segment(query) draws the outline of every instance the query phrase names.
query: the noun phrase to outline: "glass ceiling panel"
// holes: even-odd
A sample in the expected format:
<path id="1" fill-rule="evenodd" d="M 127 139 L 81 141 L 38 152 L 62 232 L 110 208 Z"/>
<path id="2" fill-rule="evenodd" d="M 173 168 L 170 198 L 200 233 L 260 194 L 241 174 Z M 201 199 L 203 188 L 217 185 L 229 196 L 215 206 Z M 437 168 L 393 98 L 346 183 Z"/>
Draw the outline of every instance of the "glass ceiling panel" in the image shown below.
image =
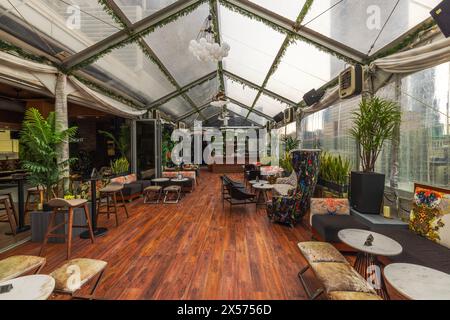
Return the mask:
<path id="1" fill-rule="evenodd" d="M 258 85 L 262 84 L 273 62 L 275 57 L 281 46 L 286 36 L 255 20 L 252 20 L 238 13 L 236 13 L 220 5 L 219 14 L 222 40 L 230 45 L 231 49 L 229 55 L 223 60 L 224 69 L 250 81 Z"/>
<path id="2" fill-rule="evenodd" d="M 163 112 L 173 116 L 178 117 L 182 116 L 187 113 L 188 113 L 193 110 L 187 101 L 183 98 L 179 96 L 170 100 L 158 108 Z"/>
<path id="3" fill-rule="evenodd" d="M 114 0 L 119 7 L 124 13 L 130 21 L 134 23 L 147 17 L 177 1 L 178 0 L 160 0 L 156 1 L 152 0 Z"/>
<path id="4" fill-rule="evenodd" d="M 254 109 L 263 113 L 271 117 L 273 117 L 279 113 L 284 111 L 288 106 L 284 103 L 282 103 L 264 94 L 261 94 L 256 104 Z"/>
<path id="5" fill-rule="evenodd" d="M 201 113 L 206 117 L 204 118 L 208 118 L 219 112 L 220 112 L 221 109 L 217 107 L 211 106 L 207 108 L 202 110 Z"/>
<path id="6" fill-rule="evenodd" d="M 210 101 L 213 97 L 213 96 L 217 94 L 218 88 L 218 83 L 217 78 L 214 78 L 195 87 L 191 89 L 187 92 L 187 95 L 193 100 L 195 104 L 199 107 Z"/>
<path id="7" fill-rule="evenodd" d="M 87 0 L 30 0 L 26 1 L 20 0 L 0 0 L 0 6 L 4 9 L 8 10 L 8 15 L 13 16 L 25 23 L 29 24 L 35 29 L 47 35 L 65 47 L 74 52 L 78 52 L 90 46 L 120 30 L 120 26 L 114 21 L 108 13 L 104 11 L 97 1 Z"/>
<path id="8" fill-rule="evenodd" d="M 175 87 L 171 84 L 157 66 L 147 58 L 137 44 L 133 43 L 121 48 L 117 49 L 96 61 L 92 66 L 101 71 L 111 79 L 105 82 L 112 84 L 119 82 L 141 100 L 144 99 L 145 102 L 149 103 L 158 99 L 169 93 L 174 91 Z M 92 71 L 92 67 L 88 67 L 84 71 L 91 74 L 95 77 L 97 75 Z"/>
<path id="9" fill-rule="evenodd" d="M 248 110 L 241 107 L 235 104 L 231 103 L 230 102 L 227 106 L 228 109 L 233 112 L 241 116 L 245 119 L 248 113 Z M 267 120 L 263 117 L 257 115 L 253 113 L 252 112 L 248 118 L 248 119 L 258 124 L 263 126 L 266 124 Z"/>
<path id="10" fill-rule="evenodd" d="M 248 86 L 245 86 L 226 77 L 225 78 L 225 92 L 227 96 L 244 104 L 251 107 L 257 95 L 258 91 Z"/>
<path id="11" fill-rule="evenodd" d="M 187 118 L 181 121 L 187 124 L 189 126 L 193 125 L 193 124 L 195 120 L 200 121 L 202 121 L 202 119 L 198 113 L 196 113 Z"/>
<path id="12" fill-rule="evenodd" d="M 338 75 L 345 67 L 345 62 L 333 56 L 319 50 L 313 46 L 305 42 L 298 41 L 289 46 L 276 71 L 270 78 L 266 88 L 278 94 L 295 102 L 299 102 L 303 99 L 303 95 L 308 92 L 313 88 L 318 89 Z"/>
<path id="13" fill-rule="evenodd" d="M 314 2 L 310 12 L 304 20 L 305 24 L 312 29 L 364 53 L 368 53 L 371 46 L 394 8 L 396 1 L 388 0 L 369 0 L 365 1 L 357 0 L 345 0 L 337 5 L 328 12 L 322 13 L 338 2 L 337 0 L 321 0 Z M 399 37 L 429 17 L 430 10 L 436 6 L 442 0 L 400 0 L 398 5 L 377 42 L 371 53 L 375 52 Z"/>
<path id="14" fill-rule="evenodd" d="M 252 2 L 271 11 L 272 11 L 293 21 L 295 21 L 297 18 L 306 1 L 307 0 L 275 0 L 277 1 L 271 0 L 249 0 Z"/>
<path id="15" fill-rule="evenodd" d="M 209 14 L 209 5 L 206 3 L 199 7 L 193 12 L 176 20 L 176 21 L 157 29 L 146 37 L 145 40 L 171 73 L 181 86 L 185 85 L 217 69 L 217 64 L 210 62 L 202 62 L 195 58 L 189 50 L 189 42 L 197 37 L 203 23 Z"/>

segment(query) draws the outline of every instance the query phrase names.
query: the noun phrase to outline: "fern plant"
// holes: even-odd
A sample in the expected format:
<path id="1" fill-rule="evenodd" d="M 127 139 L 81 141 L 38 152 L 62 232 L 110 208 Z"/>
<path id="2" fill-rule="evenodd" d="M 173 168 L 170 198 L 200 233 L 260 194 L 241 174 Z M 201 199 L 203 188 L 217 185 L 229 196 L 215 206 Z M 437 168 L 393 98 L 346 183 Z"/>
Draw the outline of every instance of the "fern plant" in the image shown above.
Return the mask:
<path id="1" fill-rule="evenodd" d="M 20 154 L 22 167 L 29 173 L 28 180 L 31 185 L 38 186 L 42 186 L 46 188 L 46 201 L 49 201 L 52 194 L 52 190 L 58 183 L 67 171 L 70 164 L 77 160 L 75 158 L 70 158 L 58 163 L 58 158 L 59 146 L 64 143 L 75 137 L 77 131 L 77 127 L 71 127 L 62 131 L 57 123 L 55 113 L 51 112 L 46 120 L 36 108 L 31 108 L 26 111 L 20 135 L 20 140 L 21 150 Z"/>
<path id="2" fill-rule="evenodd" d="M 359 105 L 359 110 L 353 113 L 354 126 L 350 131 L 351 136 L 360 144 L 360 156 L 362 167 L 364 172 L 374 172 L 376 161 L 382 149 L 384 142 L 393 138 L 395 128 L 400 125 L 401 119 L 401 113 L 397 103 L 377 97 L 367 99 L 363 99 Z"/>

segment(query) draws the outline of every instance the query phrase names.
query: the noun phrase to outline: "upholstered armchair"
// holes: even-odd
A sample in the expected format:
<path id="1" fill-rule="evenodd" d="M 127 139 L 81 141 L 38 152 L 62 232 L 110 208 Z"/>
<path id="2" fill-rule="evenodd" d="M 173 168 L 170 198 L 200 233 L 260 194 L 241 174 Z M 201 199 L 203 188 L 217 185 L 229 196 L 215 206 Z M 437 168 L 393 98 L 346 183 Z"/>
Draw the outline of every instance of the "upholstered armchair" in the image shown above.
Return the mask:
<path id="1" fill-rule="evenodd" d="M 287 196 L 291 194 L 295 191 L 297 184 L 297 178 L 298 180 L 297 174 L 293 170 L 290 176 L 276 179 L 276 184 L 274 185 L 273 194 L 277 196 Z"/>
<path id="2" fill-rule="evenodd" d="M 292 152 L 292 162 L 294 171 L 298 178 L 296 189 L 292 196 L 274 196 L 271 202 L 268 203 L 267 208 L 267 213 L 271 221 L 289 225 L 292 227 L 303 218 L 309 208 L 311 198 L 317 183 L 320 163 L 320 150 L 296 150 Z"/>

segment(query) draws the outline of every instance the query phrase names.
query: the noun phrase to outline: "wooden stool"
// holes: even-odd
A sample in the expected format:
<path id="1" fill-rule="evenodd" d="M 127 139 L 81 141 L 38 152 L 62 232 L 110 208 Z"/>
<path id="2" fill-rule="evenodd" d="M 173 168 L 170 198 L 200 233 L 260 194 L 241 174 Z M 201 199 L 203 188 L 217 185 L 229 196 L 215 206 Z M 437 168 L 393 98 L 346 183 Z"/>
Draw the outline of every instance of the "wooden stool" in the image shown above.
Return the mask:
<path id="1" fill-rule="evenodd" d="M 115 215 L 116 222 L 116 226 L 119 226 L 118 215 L 118 208 L 123 207 L 125 211 L 127 219 L 129 216 L 128 211 L 125 202 L 122 190 L 124 185 L 116 183 L 112 183 L 99 190 L 100 192 L 100 196 L 97 205 L 97 220 L 100 214 L 106 214 L 109 220 L 111 214 Z M 121 201 L 118 206 L 117 200 L 117 196 L 119 193 L 121 197 Z M 101 204 L 103 198 L 106 198 L 106 204 Z M 100 210 L 106 206 L 106 211 Z"/>
<path id="2" fill-rule="evenodd" d="M 47 229 L 39 255 L 42 256 L 43 253 L 48 240 L 48 238 L 57 238 L 66 237 L 66 235 L 58 234 L 52 234 L 53 231 L 66 226 L 64 225 L 68 224 L 67 240 L 67 259 L 70 259 L 71 254 L 72 234 L 72 228 L 85 228 L 89 230 L 90 237 L 92 243 L 94 243 L 94 239 L 88 206 L 87 205 L 87 200 L 81 199 L 66 200 L 59 198 L 54 198 L 48 203 L 53 209 Z M 83 208 L 86 217 L 87 225 L 83 226 L 73 225 L 73 212 L 75 208 Z M 65 218 L 63 223 L 56 225 L 54 224 L 55 222 L 56 215 L 62 211 L 68 211 L 68 223 Z"/>
<path id="3" fill-rule="evenodd" d="M 160 186 L 150 186 L 144 189 L 144 203 L 159 203 L 162 193 L 163 188 Z M 152 198 L 152 193 L 153 195 L 153 201 Z"/>
<path id="4" fill-rule="evenodd" d="M 165 195 L 164 199 L 164 203 L 169 203 L 174 204 L 179 202 L 181 195 L 181 186 L 173 185 L 171 186 L 169 186 L 164 189 Z M 169 194 L 175 194 L 176 196 L 176 200 L 172 200 L 168 201 L 167 199 Z"/>
<path id="5" fill-rule="evenodd" d="M 16 211 L 13 202 L 11 194 L 10 193 L 5 195 L 0 195 L 0 206 L 4 206 L 0 208 L 0 210 L 4 210 L 6 213 L 6 217 L 4 216 L 0 217 L 0 222 L 2 222 L 9 223 L 11 230 L 11 231 L 14 236 L 16 235 L 17 223 Z"/>
<path id="6" fill-rule="evenodd" d="M 34 187 L 27 189 L 27 195 L 25 205 L 25 214 L 29 212 L 34 210 L 38 210 L 38 205 L 44 202 L 44 196 L 45 188 L 40 186 L 36 186 L 38 187 Z"/>

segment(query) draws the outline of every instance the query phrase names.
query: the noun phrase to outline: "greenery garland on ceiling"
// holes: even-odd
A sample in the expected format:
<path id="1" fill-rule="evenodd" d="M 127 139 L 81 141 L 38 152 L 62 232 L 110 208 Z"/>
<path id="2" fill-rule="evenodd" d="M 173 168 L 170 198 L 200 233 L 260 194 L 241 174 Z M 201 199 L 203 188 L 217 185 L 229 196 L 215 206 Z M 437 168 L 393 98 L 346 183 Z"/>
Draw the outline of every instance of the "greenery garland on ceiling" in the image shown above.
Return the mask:
<path id="1" fill-rule="evenodd" d="M 232 11 L 240 14 L 245 16 L 249 18 L 260 22 L 266 25 L 276 31 L 283 34 L 289 35 L 292 39 L 301 41 L 305 42 L 314 46 L 319 50 L 323 52 L 327 53 L 349 63 L 354 64 L 357 62 L 352 59 L 322 45 L 298 34 L 295 32 L 286 28 L 281 27 L 267 19 L 266 19 L 255 14 L 231 3 L 226 0 L 218 0 L 223 6 Z M 292 26 L 293 28 L 296 26 Z"/>
<path id="2" fill-rule="evenodd" d="M 0 51 L 6 52 L 34 62 L 49 64 L 54 65 L 54 64 L 44 57 L 40 56 L 30 53 L 27 52 L 21 48 L 9 43 L 9 42 L 0 39 Z"/>
<path id="3" fill-rule="evenodd" d="M 68 71 L 72 71 L 78 69 L 85 68 L 104 56 L 110 53 L 114 50 L 122 48 L 132 43 L 137 41 L 141 38 L 144 37 L 153 32 L 157 29 L 162 27 L 175 21 L 182 17 L 186 16 L 195 11 L 199 7 L 203 4 L 209 0 L 200 0 L 185 8 L 181 10 L 166 18 L 138 33 L 134 34 L 130 34 L 129 38 L 118 43 L 110 46 L 97 54 L 86 60 L 74 66 Z M 120 18 L 116 17 L 118 18 L 120 22 Z"/>
<path id="4" fill-rule="evenodd" d="M 216 43 L 221 44 L 221 41 L 219 31 L 219 26 L 218 13 L 216 9 L 216 0 L 209 0 L 210 13 L 213 18 L 212 23 L 214 31 L 215 41 Z M 223 91 L 224 93 L 225 89 L 225 86 L 223 72 L 223 65 L 222 61 L 219 61 L 217 65 L 217 71 L 219 82 L 219 90 Z"/>
<path id="5" fill-rule="evenodd" d="M 292 34 L 288 33 L 285 38 L 266 76 L 257 95 L 256 95 L 255 99 L 247 116 L 248 117 L 263 93 L 263 90 L 267 85 L 271 76 L 275 73 L 278 68 L 281 61 L 290 45 L 296 42 Z M 296 29 L 299 27 L 310 10 L 315 0 L 307 0 L 303 6 L 295 22 Z"/>

